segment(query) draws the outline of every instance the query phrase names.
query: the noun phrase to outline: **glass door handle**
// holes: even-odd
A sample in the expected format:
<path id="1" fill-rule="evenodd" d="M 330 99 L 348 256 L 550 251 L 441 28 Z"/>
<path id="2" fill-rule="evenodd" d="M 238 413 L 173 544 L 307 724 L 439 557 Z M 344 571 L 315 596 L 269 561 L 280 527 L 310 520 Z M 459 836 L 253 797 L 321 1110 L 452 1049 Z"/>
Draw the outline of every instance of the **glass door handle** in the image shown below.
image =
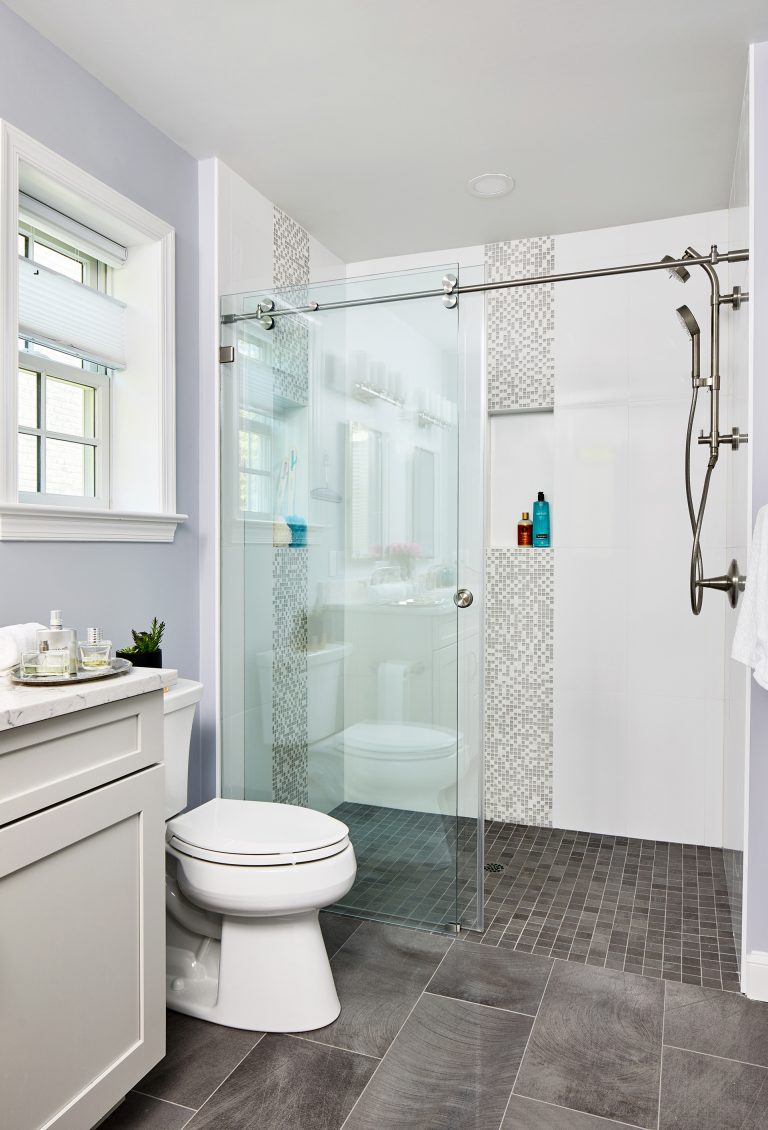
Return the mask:
<path id="1" fill-rule="evenodd" d="M 473 593 L 469 590 L 465 588 L 460 588 L 455 593 L 453 599 L 457 608 L 468 608 L 473 602 Z"/>

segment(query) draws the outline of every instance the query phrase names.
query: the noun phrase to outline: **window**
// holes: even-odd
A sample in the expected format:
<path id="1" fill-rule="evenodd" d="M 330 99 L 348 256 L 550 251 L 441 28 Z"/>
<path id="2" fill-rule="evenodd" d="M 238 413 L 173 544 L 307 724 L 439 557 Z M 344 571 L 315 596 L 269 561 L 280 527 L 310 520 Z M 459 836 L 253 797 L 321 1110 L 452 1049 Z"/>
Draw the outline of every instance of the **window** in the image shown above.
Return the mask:
<path id="1" fill-rule="evenodd" d="M 248 407 L 241 407 L 239 430 L 239 503 L 241 511 L 255 517 L 271 517 L 273 511 L 272 494 L 272 440 L 273 420 L 268 415 Z"/>
<path id="2" fill-rule="evenodd" d="M 0 502 L 0 540 L 173 541 L 178 524 L 187 516 L 176 514 L 175 439 L 175 235 L 170 225 L 8 124 L 0 120 Z"/>
<path id="3" fill-rule="evenodd" d="M 18 496 L 20 501 L 46 501 L 53 504 L 109 504 L 109 471 L 108 444 L 110 425 L 108 368 L 82 356 L 43 344 L 54 335 L 42 331 L 38 341 L 24 337 L 19 339 L 18 404 Z M 73 247 L 22 222 L 17 238 L 20 259 L 43 267 L 78 284 L 105 292 L 109 283 L 109 266 Z"/>

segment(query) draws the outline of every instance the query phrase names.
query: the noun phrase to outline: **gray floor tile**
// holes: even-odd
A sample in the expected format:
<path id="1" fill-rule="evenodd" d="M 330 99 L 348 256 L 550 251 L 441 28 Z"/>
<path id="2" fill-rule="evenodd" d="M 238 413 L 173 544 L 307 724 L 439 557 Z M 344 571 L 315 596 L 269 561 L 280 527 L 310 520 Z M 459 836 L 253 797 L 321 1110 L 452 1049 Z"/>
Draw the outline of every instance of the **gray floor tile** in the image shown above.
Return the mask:
<path id="1" fill-rule="evenodd" d="M 216 1025 L 169 1010 L 167 1014 L 166 1055 L 137 1085 L 137 1089 L 146 1094 L 198 1109 L 219 1085 L 261 1038 L 261 1034 Z"/>
<path id="2" fill-rule="evenodd" d="M 131 1091 L 120 1106 L 104 1121 L 100 1125 L 99 1130 L 181 1130 L 195 1113 L 192 1109 L 166 1102 Z"/>
<path id="3" fill-rule="evenodd" d="M 557 961 L 546 990 L 514 1090 L 518 1094 L 647 1128 L 656 1127 L 660 1065 L 664 989 L 661 981 L 630 974 Z"/>
<path id="4" fill-rule="evenodd" d="M 633 1130 L 627 1123 L 607 1122 L 603 1118 L 512 1095 L 502 1126 L 500 1130 L 623 1130 Z"/>
<path id="5" fill-rule="evenodd" d="M 669 984 L 667 988 L 664 1035 L 665 1044 L 768 1067 L 768 1004 L 749 1000 L 735 993 L 689 985 Z"/>
<path id="6" fill-rule="evenodd" d="M 535 1015 L 543 994 L 553 964 L 551 960 L 509 950 L 501 950 L 486 946 L 455 945 L 445 958 L 428 987 L 428 991 L 487 1005 Z"/>
<path id="7" fill-rule="evenodd" d="M 330 958 L 362 924 L 361 920 L 331 913 L 321 912 L 319 918 L 321 928 L 327 952 Z"/>
<path id="8" fill-rule="evenodd" d="M 768 1130 L 768 1071 L 759 1067 L 665 1047 L 664 1053 L 659 1130 Z"/>
<path id="9" fill-rule="evenodd" d="M 333 1024 L 306 1034 L 307 1038 L 375 1056 L 383 1056 L 451 944 L 451 939 L 441 936 L 370 922 L 362 925 L 333 957 L 331 964 L 342 1008 L 341 1015 Z"/>
<path id="10" fill-rule="evenodd" d="M 338 1130 L 379 1063 L 375 1059 L 288 1036 L 269 1034 L 232 1074 L 189 1124 L 190 1130 Z"/>
<path id="11" fill-rule="evenodd" d="M 530 1017 L 426 993 L 419 1001 L 350 1117 L 345 1130 L 456 1130 L 471 1127 L 475 1130 L 495 1130 L 499 1126 L 532 1023 Z"/>

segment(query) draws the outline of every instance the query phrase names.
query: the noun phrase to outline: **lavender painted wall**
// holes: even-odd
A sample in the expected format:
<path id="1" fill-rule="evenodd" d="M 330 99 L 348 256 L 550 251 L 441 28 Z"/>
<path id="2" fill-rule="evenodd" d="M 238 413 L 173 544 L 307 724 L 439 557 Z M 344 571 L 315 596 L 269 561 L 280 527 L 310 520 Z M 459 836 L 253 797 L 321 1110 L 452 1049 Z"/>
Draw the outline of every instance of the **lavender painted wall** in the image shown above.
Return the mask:
<path id="1" fill-rule="evenodd" d="M 81 630 L 98 623 L 115 642 L 128 641 L 130 627 L 147 621 L 156 614 L 168 622 L 164 661 L 192 678 L 199 669 L 198 521 L 198 395 L 199 387 L 198 304 L 197 162 L 7 8 L 0 3 L 0 116 L 174 226 L 176 231 L 177 421 L 177 510 L 189 515 L 172 545 L 75 543 L 0 543 L 0 624 L 45 618 L 51 607 L 63 607 L 67 624 Z M 200 739 L 194 734 L 190 770 L 190 802 L 197 803 L 213 773 L 213 765 L 201 764 Z"/>

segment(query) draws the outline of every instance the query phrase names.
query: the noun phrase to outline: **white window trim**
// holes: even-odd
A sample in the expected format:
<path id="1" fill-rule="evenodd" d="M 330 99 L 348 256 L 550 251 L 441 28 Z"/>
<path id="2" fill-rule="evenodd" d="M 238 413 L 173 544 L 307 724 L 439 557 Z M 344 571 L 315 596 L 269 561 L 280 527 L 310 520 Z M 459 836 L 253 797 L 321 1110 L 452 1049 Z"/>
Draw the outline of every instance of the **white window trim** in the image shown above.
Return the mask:
<path id="1" fill-rule="evenodd" d="M 72 540 L 77 541 L 173 541 L 177 525 L 187 517 L 176 512 L 175 393 L 175 229 L 6 122 L 0 123 L 0 541 Z M 157 472 L 157 510 L 101 509 L 91 506 L 64 506 L 19 502 L 17 480 L 18 264 L 17 242 L 19 214 L 20 169 L 22 165 L 26 171 L 54 183 L 61 196 L 62 211 L 68 211 L 67 200 L 75 200 L 94 214 L 107 218 L 112 230 L 104 234 L 136 233 L 160 249 L 160 268 L 155 311 L 158 337 L 155 365 L 158 376 L 156 404 L 160 444 Z"/>

